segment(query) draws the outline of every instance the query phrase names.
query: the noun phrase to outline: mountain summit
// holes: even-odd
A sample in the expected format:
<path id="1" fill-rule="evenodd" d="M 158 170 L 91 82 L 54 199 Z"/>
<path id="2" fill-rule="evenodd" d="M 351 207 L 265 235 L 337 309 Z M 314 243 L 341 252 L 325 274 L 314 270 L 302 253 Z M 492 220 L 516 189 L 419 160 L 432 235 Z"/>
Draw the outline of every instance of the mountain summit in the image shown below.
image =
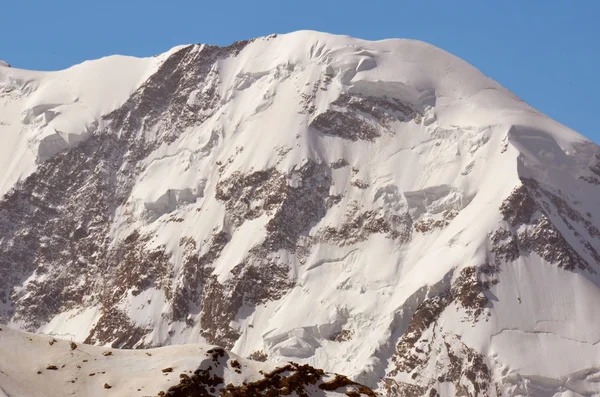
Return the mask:
<path id="1" fill-rule="evenodd" d="M 584 137 L 545 116 L 459 58 L 423 42 L 396 39 L 373 42 L 309 31 L 236 42 L 226 48 L 202 44 L 181 46 L 153 58 L 108 57 L 49 73 L 0 67 L 0 320 L 15 329 L 106 347 L 142 349 L 184 344 L 218 345 L 240 357 L 272 363 L 296 362 L 343 374 L 360 386 L 345 393 L 380 393 L 390 396 L 574 396 L 600 393 L 600 200 L 600 148 Z M 44 377 L 4 378 L 12 362 L 0 354 L 0 397 L 6 380 L 12 396 L 31 395 L 35 382 L 49 382 Z M 0 352 L 13 339 L 28 340 L 11 330 L 10 338 L 0 337 Z M 148 395 L 144 389 L 127 395 Z"/>

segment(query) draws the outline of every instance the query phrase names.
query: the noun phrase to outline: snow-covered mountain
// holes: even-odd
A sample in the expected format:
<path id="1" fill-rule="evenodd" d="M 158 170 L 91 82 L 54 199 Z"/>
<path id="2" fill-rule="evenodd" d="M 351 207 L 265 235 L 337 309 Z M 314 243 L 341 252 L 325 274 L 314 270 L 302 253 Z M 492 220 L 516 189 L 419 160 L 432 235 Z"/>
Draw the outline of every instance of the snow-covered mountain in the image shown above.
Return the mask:
<path id="1" fill-rule="evenodd" d="M 235 43 L 228 47 L 185 45 L 153 58 L 107 57 L 58 72 L 36 72 L 0 67 L 0 317 L 12 328 L 113 348 L 146 348 L 182 344 L 219 345 L 241 357 L 273 363 L 292 361 L 341 374 L 389 396 L 587 396 L 600 392 L 600 148 L 586 138 L 544 116 L 462 60 L 423 42 L 396 39 L 376 42 L 305 31 Z M 0 359 L 0 385 L 17 381 L 6 368 L 11 361 Z M 0 348 L 10 351 L 14 337 L 26 342 L 25 333 L 0 336 Z M 34 372 L 18 379 L 37 379 Z"/>

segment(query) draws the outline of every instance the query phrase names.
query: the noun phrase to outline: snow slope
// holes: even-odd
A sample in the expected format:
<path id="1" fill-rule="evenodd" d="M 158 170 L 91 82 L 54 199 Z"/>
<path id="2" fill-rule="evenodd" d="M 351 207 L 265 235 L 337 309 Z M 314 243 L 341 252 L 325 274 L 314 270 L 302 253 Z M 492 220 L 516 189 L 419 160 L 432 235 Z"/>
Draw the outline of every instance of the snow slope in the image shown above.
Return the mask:
<path id="1" fill-rule="evenodd" d="M 194 343 L 220 344 L 241 357 L 267 356 L 273 362 L 297 361 L 349 376 L 388 395 L 592 395 L 598 392 L 597 374 L 600 369 L 598 309 L 600 149 L 589 140 L 541 114 L 465 62 L 433 46 L 417 41 L 396 39 L 373 42 L 315 32 L 303 31 L 217 47 L 205 45 L 181 46 L 153 59 L 106 58 L 52 74 L 6 69 L 0 71 L 4 119 L 0 126 L 13 143 L 6 152 L 0 208 L 0 269 L 6 277 L 0 284 L 0 309 L 10 326 L 100 345 L 137 348 Z M 57 117 L 48 103 L 70 103 Z M 60 145 L 48 145 L 45 137 L 61 135 Z M 51 87 L 71 80 L 69 91 Z M 98 82 L 113 79 L 110 86 Z"/>
<path id="2" fill-rule="evenodd" d="M 70 341 L 5 329 L 0 332 L 0 396 L 23 397 L 80 396 L 144 396 L 153 395 L 184 396 L 186 383 L 189 390 L 196 386 L 198 395 L 218 395 L 228 389 L 232 393 L 244 391 L 244 386 L 255 386 L 262 394 L 268 390 L 279 391 L 286 380 L 297 382 L 295 392 L 304 392 L 312 395 L 339 396 L 352 391 L 373 395 L 372 391 L 345 378 L 347 385 L 332 384 L 337 374 L 326 374 L 314 368 L 306 368 L 293 364 L 279 367 L 269 364 L 240 358 L 217 347 L 206 345 L 173 346 L 142 351 L 110 349 L 78 344 Z M 280 374 L 280 379 L 272 379 L 271 374 Z M 309 380 L 312 373 L 316 381 L 313 385 Z"/>
<path id="3" fill-rule="evenodd" d="M 0 155 L 0 192 L 4 193 L 19 179 L 25 177 L 35 169 L 35 164 L 45 160 L 63 150 L 76 145 L 90 135 L 94 129 L 98 128 L 102 116 L 122 105 L 144 80 L 153 72 L 160 61 L 160 57 L 143 59 L 121 56 L 112 56 L 93 61 L 88 61 L 65 70 L 56 72 L 40 72 L 9 68 L 0 68 L 0 89 L 2 93 L 0 100 L 2 111 L 0 115 L 0 133 L 3 143 Z"/>

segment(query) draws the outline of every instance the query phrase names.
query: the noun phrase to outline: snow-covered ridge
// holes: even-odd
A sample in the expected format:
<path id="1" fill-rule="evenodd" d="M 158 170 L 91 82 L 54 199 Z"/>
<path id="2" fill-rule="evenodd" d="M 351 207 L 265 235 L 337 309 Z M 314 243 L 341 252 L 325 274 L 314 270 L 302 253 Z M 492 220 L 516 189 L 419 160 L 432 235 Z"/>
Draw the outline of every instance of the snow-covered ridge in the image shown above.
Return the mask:
<path id="1" fill-rule="evenodd" d="M 297 394 L 339 396 L 355 393 L 360 396 L 374 397 L 374 392 L 363 385 L 357 384 L 338 374 L 330 374 L 316 368 L 290 363 L 280 366 L 239 357 L 216 346 L 204 345 L 175 346 L 145 350 L 124 350 L 95 347 L 59 339 L 3 329 L 0 333 L 0 396 L 22 397 L 53 396 L 144 396 L 153 395 L 179 397 L 194 395 L 202 396 L 245 395 L 252 392 L 256 395 L 286 395 L 285 388 Z"/>
<path id="2" fill-rule="evenodd" d="M 66 82 L 88 108 L 89 122 L 82 123 L 76 110 L 9 118 L 1 126 L 14 141 L 8 158 L 0 214 L 0 312 L 11 326 L 100 345 L 141 348 L 188 343 L 214 343 L 242 356 L 285 362 L 291 360 L 338 372 L 389 395 L 552 395 L 598 393 L 595 377 L 600 365 L 597 358 L 600 251 L 599 210 L 595 198 L 600 187 L 600 149 L 587 139 L 543 115 L 462 60 L 423 42 L 397 39 L 373 42 L 305 31 L 235 43 L 227 47 L 184 45 L 152 59 L 108 58 L 52 74 L 0 70 L 3 106 L 12 115 L 29 115 L 42 86 Z M 41 140 L 32 146 L 23 137 L 39 137 L 57 119 L 79 139 L 46 152 Z M 109 72 L 112 83 L 100 87 L 94 78 Z M 116 65 L 128 70 L 117 80 Z"/>
<path id="3" fill-rule="evenodd" d="M 1 68 L 0 73 L 0 105 L 2 109 L 0 116 L 0 132 L 3 142 L 0 158 L 0 192 L 5 192 L 19 179 L 25 177 L 36 168 L 36 163 L 41 162 L 70 147 L 76 145 L 91 135 L 100 125 L 102 116 L 122 105 L 144 80 L 153 73 L 160 62 L 160 57 L 143 59 L 121 56 L 112 56 L 92 61 L 88 61 L 65 70 L 54 72 L 31 71 L 14 68 Z"/>

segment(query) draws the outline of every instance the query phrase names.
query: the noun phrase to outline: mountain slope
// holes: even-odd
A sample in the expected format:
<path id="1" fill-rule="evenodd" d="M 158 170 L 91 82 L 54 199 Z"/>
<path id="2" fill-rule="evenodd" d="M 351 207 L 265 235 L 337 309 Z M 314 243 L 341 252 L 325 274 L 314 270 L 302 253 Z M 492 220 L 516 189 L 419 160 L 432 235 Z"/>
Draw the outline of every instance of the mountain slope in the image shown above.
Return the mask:
<path id="1" fill-rule="evenodd" d="M 44 336 L 28 334 L 6 329 L 1 331 L 0 358 L 0 396 L 24 397 L 77 395 L 84 396 L 142 396 L 153 395 L 179 397 L 194 395 L 210 396 L 215 395 L 240 396 L 254 393 L 276 395 L 285 395 L 290 392 L 300 395 L 363 395 L 374 397 L 375 393 L 371 389 L 356 383 L 341 375 L 327 373 L 309 366 L 290 363 L 280 366 L 248 360 L 233 355 L 218 347 L 203 345 L 173 346 L 143 351 L 99 348 Z"/>
<path id="2" fill-rule="evenodd" d="M 54 73 L 29 72 L 11 68 L 0 69 L 3 108 L 0 130 L 13 145 L 6 152 L 0 208 L 0 308 L 4 321 L 17 328 L 68 337 L 94 344 L 137 348 L 186 343 L 218 344 L 241 356 L 306 363 L 345 375 L 391 395 L 584 395 L 598 391 L 598 302 L 600 149 L 589 140 L 542 115 L 465 62 L 428 44 L 409 40 L 366 41 L 314 32 L 298 32 L 235 43 L 228 47 L 190 44 L 148 60 L 108 58 Z M 73 93 L 58 100 L 48 96 L 62 80 L 73 82 Z M 89 84 L 89 73 L 114 80 L 100 86 Z M 49 146 L 47 136 L 58 136 L 63 140 Z M 81 117 L 80 103 L 90 110 Z"/>

